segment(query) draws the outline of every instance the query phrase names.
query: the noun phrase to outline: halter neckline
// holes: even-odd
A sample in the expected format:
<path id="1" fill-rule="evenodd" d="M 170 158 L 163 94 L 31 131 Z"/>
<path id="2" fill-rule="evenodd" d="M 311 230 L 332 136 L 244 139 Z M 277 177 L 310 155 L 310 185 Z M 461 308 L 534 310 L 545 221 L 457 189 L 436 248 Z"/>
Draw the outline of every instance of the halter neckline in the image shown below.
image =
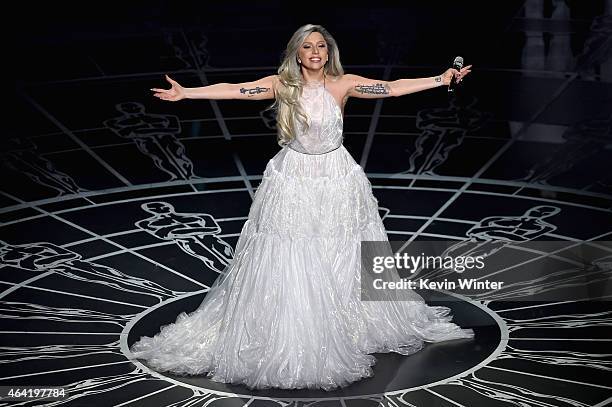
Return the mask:
<path id="1" fill-rule="evenodd" d="M 324 75 L 323 80 L 317 81 L 304 82 L 303 85 L 305 87 L 318 87 L 322 86 L 325 87 L 325 77 Z"/>

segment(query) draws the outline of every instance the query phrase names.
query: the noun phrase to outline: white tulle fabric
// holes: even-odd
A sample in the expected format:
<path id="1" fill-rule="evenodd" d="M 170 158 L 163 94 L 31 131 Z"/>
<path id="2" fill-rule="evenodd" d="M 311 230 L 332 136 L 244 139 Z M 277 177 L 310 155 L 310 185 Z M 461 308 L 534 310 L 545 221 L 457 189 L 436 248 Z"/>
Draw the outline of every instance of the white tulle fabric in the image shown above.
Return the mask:
<path id="1" fill-rule="evenodd" d="M 250 388 L 321 388 L 327 391 L 373 375 L 374 352 L 395 352 L 406 355 L 419 351 L 425 343 L 472 337 L 474 331 L 452 324 L 449 307 L 428 306 L 418 294 L 410 292 L 411 301 L 360 301 L 360 240 L 388 240 L 378 209 L 378 204 L 366 175 L 342 144 L 342 114 L 333 96 L 322 85 L 305 87 L 301 102 L 308 113 L 314 112 L 309 133 L 297 136 L 300 146 L 313 154 L 300 153 L 288 145 L 280 150 L 268 163 L 236 246 L 234 259 L 214 284 L 197 310 L 179 315 L 175 323 L 163 326 L 155 337 L 143 337 L 130 348 L 135 358 L 142 359 L 153 369 L 183 375 L 206 375 L 210 380 L 245 385 Z"/>

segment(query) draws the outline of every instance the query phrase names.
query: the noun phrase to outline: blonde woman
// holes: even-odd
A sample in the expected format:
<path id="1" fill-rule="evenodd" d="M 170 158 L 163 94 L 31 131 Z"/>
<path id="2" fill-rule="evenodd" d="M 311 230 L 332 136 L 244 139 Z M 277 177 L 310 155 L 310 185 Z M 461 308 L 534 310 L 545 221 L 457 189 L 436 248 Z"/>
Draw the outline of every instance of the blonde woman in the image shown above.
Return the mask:
<path id="1" fill-rule="evenodd" d="M 249 388 L 321 388 L 329 391 L 373 375 L 374 352 L 395 352 L 406 355 L 419 351 L 425 343 L 472 337 L 474 333 L 451 322 L 448 308 L 428 306 L 418 294 L 411 292 L 411 301 L 360 301 L 360 241 L 388 241 L 370 183 L 362 169 L 343 146 L 343 111 L 349 97 L 372 99 L 404 95 L 450 84 L 453 74 L 458 82 L 470 72 L 470 65 L 458 71 L 452 68 L 437 76 L 390 81 L 376 80 L 344 73 L 336 41 L 323 26 L 309 24 L 299 28 L 290 39 L 277 73 L 252 82 L 235 84 L 223 83 L 187 89 L 167 76 L 171 89 L 153 88 L 154 96 L 167 101 L 190 99 L 276 99 L 271 107 L 276 111 L 280 150 L 268 163 L 236 246 L 234 258 L 213 285 L 198 309 L 190 314 L 181 313 L 175 323 L 164 326 L 154 337 L 143 337 L 131 347 L 134 357 L 145 360 L 153 369 L 187 375 L 205 374 L 210 380 L 245 385 Z"/>

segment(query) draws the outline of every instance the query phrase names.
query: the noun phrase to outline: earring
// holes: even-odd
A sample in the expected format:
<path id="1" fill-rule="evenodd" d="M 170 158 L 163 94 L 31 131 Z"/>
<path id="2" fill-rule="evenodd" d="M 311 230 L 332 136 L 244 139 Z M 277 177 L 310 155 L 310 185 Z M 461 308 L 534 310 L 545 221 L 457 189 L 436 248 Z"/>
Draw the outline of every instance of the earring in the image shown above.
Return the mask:
<path id="1" fill-rule="evenodd" d="M 298 58 L 298 63 L 302 64 L 301 63 L 301 60 L 299 59 Z"/>

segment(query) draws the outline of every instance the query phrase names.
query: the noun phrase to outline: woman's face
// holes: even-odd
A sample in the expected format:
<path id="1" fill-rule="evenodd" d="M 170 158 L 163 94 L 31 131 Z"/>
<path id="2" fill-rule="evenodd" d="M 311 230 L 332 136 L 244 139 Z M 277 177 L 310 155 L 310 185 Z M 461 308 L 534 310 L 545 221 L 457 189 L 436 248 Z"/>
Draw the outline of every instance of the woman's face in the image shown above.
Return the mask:
<path id="1" fill-rule="evenodd" d="M 319 69 L 324 66 L 328 59 L 328 51 L 327 44 L 324 39 L 323 35 L 318 32 L 313 32 L 307 36 L 301 45 L 298 51 L 298 59 L 301 60 L 301 65 L 309 69 Z"/>

